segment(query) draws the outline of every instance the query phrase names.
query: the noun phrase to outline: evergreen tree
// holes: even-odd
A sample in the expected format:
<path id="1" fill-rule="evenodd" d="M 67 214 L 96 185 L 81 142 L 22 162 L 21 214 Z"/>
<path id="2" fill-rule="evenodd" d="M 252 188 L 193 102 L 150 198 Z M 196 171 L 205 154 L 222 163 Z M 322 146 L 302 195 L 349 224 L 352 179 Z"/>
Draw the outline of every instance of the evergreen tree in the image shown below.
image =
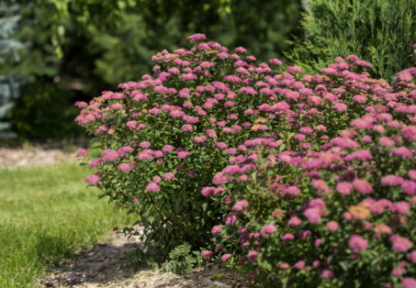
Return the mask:
<path id="1" fill-rule="evenodd" d="M 20 83 L 17 75 L 10 74 L 12 64 L 20 60 L 17 51 L 25 47 L 21 42 L 13 39 L 13 35 L 17 33 L 20 27 L 20 16 L 19 14 L 20 6 L 13 0 L 8 1 L 0 1 L 0 121 L 4 118 L 6 114 L 13 106 L 12 100 L 19 96 L 19 89 Z M 10 125 L 6 122 L 0 122 L 0 139 L 10 138 L 15 136 L 15 134 L 7 131 Z"/>
<path id="2" fill-rule="evenodd" d="M 372 62 L 371 70 L 373 77 L 391 79 L 397 72 L 416 64 L 413 54 L 412 44 L 416 43 L 416 0 L 304 0 L 303 4 L 306 9 L 301 22 L 305 33 L 305 38 L 295 42 L 294 48 L 291 52 L 286 54 L 291 63 L 302 67 L 305 72 L 311 73 L 329 65 L 338 56 L 345 57 L 352 54 L 356 55 L 361 59 Z"/>

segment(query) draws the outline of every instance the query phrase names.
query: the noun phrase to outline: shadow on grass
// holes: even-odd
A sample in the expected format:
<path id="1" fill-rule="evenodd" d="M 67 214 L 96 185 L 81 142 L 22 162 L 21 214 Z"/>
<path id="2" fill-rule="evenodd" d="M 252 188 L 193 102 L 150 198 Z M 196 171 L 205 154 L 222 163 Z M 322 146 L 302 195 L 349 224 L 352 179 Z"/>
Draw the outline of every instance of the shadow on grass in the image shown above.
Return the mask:
<path id="1" fill-rule="evenodd" d="M 60 260 L 66 258 L 71 258 L 73 255 L 73 241 L 63 237 L 59 237 L 46 235 L 37 235 L 37 241 L 35 245 L 35 249 L 37 256 L 41 263 L 43 263 L 49 266 L 57 266 Z"/>

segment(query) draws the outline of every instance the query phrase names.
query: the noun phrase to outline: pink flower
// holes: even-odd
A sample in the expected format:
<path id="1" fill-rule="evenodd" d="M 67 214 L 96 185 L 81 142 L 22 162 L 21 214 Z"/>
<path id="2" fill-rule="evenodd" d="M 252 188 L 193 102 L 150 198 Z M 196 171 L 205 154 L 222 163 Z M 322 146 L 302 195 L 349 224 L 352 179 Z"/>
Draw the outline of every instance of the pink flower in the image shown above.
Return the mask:
<path id="1" fill-rule="evenodd" d="M 240 46 L 240 47 L 235 48 L 234 51 L 238 53 L 247 53 L 247 50 L 243 47 Z"/>
<path id="2" fill-rule="evenodd" d="M 257 251 L 250 251 L 248 254 L 248 260 L 251 262 L 255 262 L 257 261 L 257 257 L 260 253 Z"/>
<path id="3" fill-rule="evenodd" d="M 329 231 L 333 232 L 337 231 L 339 226 L 338 222 L 334 221 L 331 221 L 327 223 L 326 226 Z"/>
<path id="4" fill-rule="evenodd" d="M 169 116 L 176 118 L 179 118 L 185 116 L 185 113 L 183 111 L 175 110 L 173 112 L 172 110 L 169 114 Z"/>
<path id="5" fill-rule="evenodd" d="M 228 226 L 232 225 L 236 222 L 237 218 L 237 214 L 235 212 L 232 212 L 228 213 L 224 220 L 225 224 Z"/>
<path id="6" fill-rule="evenodd" d="M 162 151 L 158 150 L 154 151 L 153 152 L 153 156 L 157 157 L 155 158 L 160 158 L 164 156 L 164 153 Z"/>
<path id="7" fill-rule="evenodd" d="M 223 78 L 227 81 L 229 81 L 235 83 L 241 82 L 242 80 L 241 78 L 235 75 L 228 75 Z"/>
<path id="8" fill-rule="evenodd" d="M 149 148 L 151 144 L 150 143 L 149 141 L 143 141 L 145 142 L 141 142 L 139 145 L 139 147 L 144 148 Z"/>
<path id="9" fill-rule="evenodd" d="M 238 165 L 230 165 L 226 167 L 223 171 L 224 174 L 228 174 L 232 175 L 238 173 L 240 169 Z"/>
<path id="10" fill-rule="evenodd" d="M 399 148 L 394 148 L 392 152 L 393 152 L 394 155 L 404 158 L 411 158 L 412 156 L 412 152 L 408 149 L 405 147 L 397 147 Z"/>
<path id="11" fill-rule="evenodd" d="M 210 259 L 212 256 L 213 252 L 208 250 L 203 250 L 201 253 L 203 259 L 206 260 Z"/>
<path id="12" fill-rule="evenodd" d="M 401 214 L 404 215 L 408 214 L 409 210 L 410 210 L 411 206 L 408 202 L 402 201 L 394 204 L 395 211 L 396 211 Z"/>
<path id="13" fill-rule="evenodd" d="M 370 67 L 371 65 L 371 63 L 363 60 L 359 60 L 357 62 L 356 60 L 356 64 L 359 66 L 364 67 Z"/>
<path id="14" fill-rule="evenodd" d="M 287 71 L 297 73 L 302 74 L 301 68 L 298 66 L 288 66 L 287 69 Z"/>
<path id="15" fill-rule="evenodd" d="M 124 146 L 120 147 L 117 151 L 117 154 L 120 156 L 125 156 L 127 152 L 132 152 L 135 150 L 132 147 L 128 146 Z"/>
<path id="16" fill-rule="evenodd" d="M 143 151 L 138 154 L 138 159 L 142 161 L 145 160 L 152 160 L 153 158 L 153 157 L 149 152 Z"/>
<path id="17" fill-rule="evenodd" d="M 85 181 L 87 183 L 91 185 L 94 185 L 98 183 L 100 177 L 98 175 L 94 174 L 90 175 L 89 175 Z"/>
<path id="18" fill-rule="evenodd" d="M 152 182 L 155 182 L 157 184 L 161 182 L 161 177 L 157 176 L 155 176 L 154 178 L 153 176 Z"/>
<path id="19" fill-rule="evenodd" d="M 296 186 L 290 186 L 286 189 L 286 193 L 292 196 L 296 196 L 300 194 L 301 193 L 300 189 Z"/>
<path id="20" fill-rule="evenodd" d="M 274 233 L 276 231 L 276 227 L 275 226 L 270 224 L 271 225 L 267 225 L 261 229 L 261 232 L 260 232 L 263 238 L 267 238 L 268 235 Z"/>
<path id="21" fill-rule="evenodd" d="M 386 186 L 397 186 L 401 185 L 404 181 L 405 180 L 401 177 L 393 175 L 388 175 L 384 177 L 382 177 L 380 181 L 381 185 Z"/>
<path id="22" fill-rule="evenodd" d="M 223 142 L 215 142 L 214 144 L 217 148 L 222 149 L 223 149 L 227 148 L 227 144 Z"/>
<path id="23" fill-rule="evenodd" d="M 337 182 L 336 190 L 342 195 L 349 195 L 352 189 L 353 189 L 353 185 L 351 183 L 345 182 L 339 182 L 338 184 Z"/>
<path id="24" fill-rule="evenodd" d="M 160 189 L 161 188 L 157 185 L 158 184 L 154 182 L 150 182 L 146 187 L 146 190 L 150 192 L 158 192 Z"/>
<path id="25" fill-rule="evenodd" d="M 319 191 L 323 191 L 327 189 L 327 186 L 325 181 L 321 179 L 312 179 L 312 187 L 317 190 Z"/>
<path id="26" fill-rule="evenodd" d="M 412 181 L 406 180 L 401 184 L 401 188 L 402 188 L 404 193 L 408 195 L 412 195 L 416 193 L 416 183 Z"/>
<path id="27" fill-rule="evenodd" d="M 282 65 L 282 62 L 276 58 L 271 59 L 269 61 L 270 63 L 276 65 L 280 65 L 278 66 Z"/>
<path id="28" fill-rule="evenodd" d="M 207 136 L 208 136 L 214 139 L 218 138 L 218 137 L 215 130 L 214 129 L 210 129 L 206 131 Z"/>
<path id="29" fill-rule="evenodd" d="M 101 157 L 103 157 L 103 160 L 107 162 L 108 161 L 113 162 L 117 160 L 119 156 L 117 152 L 111 149 L 106 149 L 101 153 Z"/>
<path id="30" fill-rule="evenodd" d="M 405 271 L 405 266 L 407 265 L 401 265 L 399 266 L 394 268 L 391 273 L 392 276 L 398 276 L 402 275 Z M 403 261 L 404 262 L 406 263 L 407 262 Z"/>
<path id="31" fill-rule="evenodd" d="M 356 151 L 355 151 L 351 153 L 344 158 L 347 161 L 351 161 L 357 159 L 361 161 L 371 160 L 372 158 L 372 156 L 370 152 L 366 150 L 361 149 Z"/>
<path id="32" fill-rule="evenodd" d="M 347 110 L 347 106 L 345 104 L 341 103 L 336 103 L 334 106 L 334 107 L 338 112 L 342 112 L 346 110 Z"/>
<path id="33" fill-rule="evenodd" d="M 206 40 L 206 38 L 205 34 L 197 33 L 198 34 L 191 35 L 186 37 L 187 40 L 191 40 L 192 42 L 203 41 L 201 40 Z"/>
<path id="34" fill-rule="evenodd" d="M 416 264 L 416 251 L 411 252 L 409 255 L 408 253 L 407 259 L 413 263 Z"/>
<path id="35" fill-rule="evenodd" d="M 290 265 L 287 263 L 281 263 L 279 266 L 280 268 L 285 270 L 286 269 L 290 268 Z"/>
<path id="36" fill-rule="evenodd" d="M 216 188 L 214 187 L 204 187 L 203 189 L 202 187 L 201 193 L 204 197 L 208 197 L 213 196 Z"/>
<path id="37" fill-rule="evenodd" d="M 89 155 L 90 149 L 80 149 L 78 153 L 77 152 L 76 157 L 87 157 Z"/>
<path id="38" fill-rule="evenodd" d="M 294 235 L 291 233 L 286 233 L 282 236 L 282 240 L 285 241 L 290 241 L 294 239 Z"/>
<path id="39" fill-rule="evenodd" d="M 211 231 L 213 235 L 216 235 L 222 231 L 222 225 L 217 225 L 213 227 Z"/>
<path id="40" fill-rule="evenodd" d="M 409 170 L 408 173 L 409 178 L 413 180 L 416 180 L 416 170 Z"/>
<path id="41" fill-rule="evenodd" d="M 228 254 L 224 254 L 221 258 L 223 262 L 225 262 L 229 260 L 232 256 L 231 254 L 227 253 Z"/>
<path id="42" fill-rule="evenodd" d="M 189 88 L 184 88 L 180 90 L 179 93 L 179 97 L 184 98 L 189 98 L 190 96 L 190 92 Z"/>
<path id="43" fill-rule="evenodd" d="M 404 136 L 408 139 L 412 141 L 416 141 L 416 126 L 408 126 L 402 129 L 402 131 L 403 136 Z"/>
<path id="44" fill-rule="evenodd" d="M 206 138 L 206 136 L 195 136 L 193 140 L 194 140 L 195 143 L 201 143 L 205 142 Z"/>
<path id="45" fill-rule="evenodd" d="M 300 130 L 301 133 L 306 134 L 310 134 L 314 131 L 313 130 L 311 127 L 305 126 L 306 127 L 301 127 Z"/>
<path id="46" fill-rule="evenodd" d="M 385 147 L 392 146 L 393 146 L 395 142 L 389 138 L 388 137 L 384 137 L 384 136 L 380 138 L 379 143 L 380 145 Z"/>
<path id="47" fill-rule="evenodd" d="M 137 131 L 139 131 L 147 127 L 145 124 L 141 123 L 142 124 L 139 124 L 136 128 Z"/>
<path id="48" fill-rule="evenodd" d="M 298 235 L 299 238 L 303 240 L 304 240 L 309 236 L 311 235 L 311 231 L 309 230 L 302 230 Z"/>
<path id="49" fill-rule="evenodd" d="M 119 110 L 123 109 L 123 105 L 119 103 L 113 103 L 115 104 L 110 104 L 109 107 L 114 110 Z"/>
<path id="50" fill-rule="evenodd" d="M 406 238 L 398 236 L 399 235 L 391 235 L 389 239 L 392 244 L 392 248 L 394 252 L 399 253 L 404 253 L 412 247 L 412 242 Z"/>
<path id="51" fill-rule="evenodd" d="M 311 224 L 315 224 L 319 222 L 321 218 L 320 213 L 320 212 L 319 208 L 309 208 L 305 210 L 303 214 Z"/>
<path id="52" fill-rule="evenodd" d="M 75 106 L 79 107 L 80 108 L 85 108 L 89 105 L 85 102 L 81 101 L 77 101 L 76 103 L 75 101 Z"/>
<path id="53" fill-rule="evenodd" d="M 193 126 L 189 124 L 186 124 L 182 126 L 181 129 L 181 130 L 186 132 L 187 131 L 193 131 Z"/>
<path id="54" fill-rule="evenodd" d="M 118 165 L 117 168 L 122 171 L 125 172 L 127 172 L 131 170 L 133 168 L 129 165 L 131 164 L 126 163 L 122 163 Z"/>
<path id="55" fill-rule="evenodd" d="M 164 147 L 163 145 L 162 151 L 166 153 L 168 153 L 175 149 L 174 146 L 170 145 L 165 145 Z"/>
<path id="56" fill-rule="evenodd" d="M 404 287 L 405 288 L 416 288 L 416 280 L 415 278 L 411 278 L 407 277 L 402 279 L 401 283 Z"/>
<path id="57" fill-rule="evenodd" d="M 294 268 L 299 269 L 299 270 L 304 269 L 305 265 L 305 261 L 301 260 L 302 261 L 298 261 L 296 264 L 295 262 Z"/>
<path id="58" fill-rule="evenodd" d="M 369 244 L 368 243 L 366 240 L 359 235 L 354 234 L 354 235 L 351 236 L 349 242 L 349 246 L 353 253 L 360 253 L 361 250 L 363 250 L 367 249 Z"/>
<path id="59" fill-rule="evenodd" d="M 216 174 L 213 179 L 213 183 L 217 185 L 221 185 L 227 181 L 227 178 L 223 175 L 224 174 L 220 172 Z"/>
<path id="60" fill-rule="evenodd" d="M 97 158 L 97 159 L 92 160 L 90 164 L 89 165 L 90 168 L 93 168 L 98 166 L 102 164 L 103 164 L 102 160 L 101 158 Z"/>
<path id="61" fill-rule="evenodd" d="M 184 74 L 181 76 L 182 80 L 188 80 L 188 81 L 197 79 L 197 76 L 195 74 L 191 73 L 186 73 L 188 74 Z"/>
<path id="62" fill-rule="evenodd" d="M 241 211 L 245 209 L 248 205 L 248 201 L 246 199 L 242 199 L 244 200 L 241 200 L 235 203 L 233 207 L 232 208 L 233 211 Z"/>
<path id="63" fill-rule="evenodd" d="M 326 279 L 330 279 L 334 278 L 334 274 L 333 274 L 332 270 L 328 269 L 325 269 L 321 271 L 319 275 L 320 278 Z"/>
<path id="64" fill-rule="evenodd" d="M 165 174 L 164 173 L 163 178 L 165 180 L 171 180 L 175 178 L 175 174 L 170 172 L 169 172 Z"/>
<path id="65" fill-rule="evenodd" d="M 361 179 L 356 178 L 352 183 L 353 186 L 355 190 L 362 194 L 369 194 L 373 193 L 373 189 L 371 185 L 366 181 Z"/>
<path id="66" fill-rule="evenodd" d="M 216 253 L 220 251 L 221 249 L 222 251 L 223 245 L 221 244 L 217 244 L 215 248 L 215 251 Z"/>
<path id="67" fill-rule="evenodd" d="M 288 224 L 288 226 L 299 226 L 302 222 L 303 221 L 299 218 L 295 216 L 293 216 L 289 219 Z"/>
<path id="68" fill-rule="evenodd" d="M 349 61 L 355 62 L 359 60 L 359 58 L 355 55 L 351 55 L 347 56 L 346 60 Z"/>

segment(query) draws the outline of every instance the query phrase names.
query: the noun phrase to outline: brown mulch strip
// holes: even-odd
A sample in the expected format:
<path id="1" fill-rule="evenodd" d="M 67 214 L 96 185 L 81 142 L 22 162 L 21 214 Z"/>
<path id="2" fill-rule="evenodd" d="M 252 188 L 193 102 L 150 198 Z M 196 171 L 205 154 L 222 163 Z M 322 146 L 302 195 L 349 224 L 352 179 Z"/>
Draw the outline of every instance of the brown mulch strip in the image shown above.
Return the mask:
<path id="1" fill-rule="evenodd" d="M 90 248 L 77 252 L 74 259 L 61 264 L 59 268 L 54 268 L 50 269 L 46 272 L 44 277 L 38 280 L 38 284 L 42 287 L 65 288 L 69 287 L 80 288 L 116 288 L 121 287 L 134 288 L 230 288 L 245 287 L 242 283 L 229 269 L 213 265 L 207 265 L 203 267 L 199 267 L 183 275 L 178 275 L 171 273 L 160 273 L 158 270 L 150 268 L 143 268 L 137 269 L 132 263 L 132 258 L 128 256 L 130 252 L 137 248 L 141 248 L 140 240 L 136 237 L 132 237 L 128 240 L 120 234 L 112 236 L 111 241 L 103 244 L 97 244 Z"/>
<path id="2" fill-rule="evenodd" d="M 75 156 L 81 146 L 85 146 L 86 139 L 85 141 L 75 144 L 69 144 L 62 141 L 56 141 L 52 143 L 36 143 L 12 145 L 5 145 L 0 142 L 0 168 L 6 168 L 11 169 L 47 165 L 52 165 L 63 162 L 70 161 L 77 161 Z"/>

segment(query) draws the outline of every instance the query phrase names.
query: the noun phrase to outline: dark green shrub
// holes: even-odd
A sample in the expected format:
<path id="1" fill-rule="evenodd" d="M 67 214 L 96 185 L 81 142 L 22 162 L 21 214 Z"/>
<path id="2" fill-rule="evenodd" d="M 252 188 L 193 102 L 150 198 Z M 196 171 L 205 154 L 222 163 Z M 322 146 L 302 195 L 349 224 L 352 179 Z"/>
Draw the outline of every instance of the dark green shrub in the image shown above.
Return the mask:
<path id="1" fill-rule="evenodd" d="M 308 12 L 304 14 L 302 24 L 306 39 L 297 41 L 295 48 L 286 55 L 295 64 L 310 71 L 327 67 L 337 56 L 344 57 L 353 54 L 372 63 L 371 70 L 372 76 L 390 79 L 399 71 L 416 64 L 415 59 L 412 55 L 412 46 L 416 41 L 416 0 L 364 0 L 360 1 L 350 0 L 313 0 L 308 2 Z"/>

